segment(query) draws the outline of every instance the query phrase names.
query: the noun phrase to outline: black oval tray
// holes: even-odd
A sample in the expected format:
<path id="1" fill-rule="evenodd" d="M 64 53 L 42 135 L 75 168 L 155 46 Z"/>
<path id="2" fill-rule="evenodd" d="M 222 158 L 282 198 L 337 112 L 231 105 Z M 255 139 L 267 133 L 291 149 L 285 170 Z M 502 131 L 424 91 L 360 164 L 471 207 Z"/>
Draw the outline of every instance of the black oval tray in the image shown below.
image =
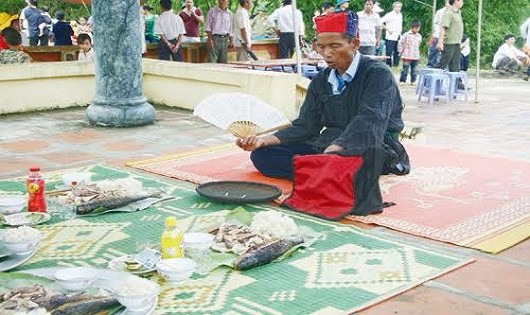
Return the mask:
<path id="1" fill-rule="evenodd" d="M 202 196 L 221 203 L 258 203 L 271 201 L 279 197 L 282 193 L 281 189 L 276 186 L 262 183 L 245 181 L 217 181 L 215 182 L 210 182 L 198 185 L 196 188 L 197 193 Z"/>

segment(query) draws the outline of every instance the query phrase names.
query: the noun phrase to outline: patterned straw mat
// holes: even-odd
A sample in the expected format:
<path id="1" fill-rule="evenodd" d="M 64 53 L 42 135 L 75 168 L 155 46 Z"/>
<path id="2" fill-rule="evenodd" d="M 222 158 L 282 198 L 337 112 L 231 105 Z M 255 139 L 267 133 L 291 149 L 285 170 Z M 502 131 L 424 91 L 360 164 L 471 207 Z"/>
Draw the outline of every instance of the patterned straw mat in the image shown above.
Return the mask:
<path id="1" fill-rule="evenodd" d="M 294 213 L 288 213 L 300 226 L 305 226 L 324 235 L 308 249 L 300 249 L 284 260 L 243 272 L 235 271 L 227 267 L 219 267 L 205 277 L 195 277 L 179 285 L 168 285 L 153 272 L 149 278 L 160 283 L 161 289 L 156 314 L 225 314 L 234 313 L 271 314 L 341 314 L 362 309 L 401 293 L 428 280 L 468 264 L 471 260 L 446 253 L 438 248 L 426 249 L 399 242 L 394 238 L 380 236 L 376 233 L 363 231 L 348 225 L 328 222 Z M 92 179 L 133 177 L 143 182 L 144 187 L 159 187 L 172 194 L 176 199 L 163 202 L 145 210 L 131 213 L 110 213 L 95 217 L 86 217 L 64 222 L 51 221 L 36 227 L 45 234 L 35 256 L 16 270 L 63 266 L 93 266 L 105 268 L 109 260 L 119 256 L 135 252 L 140 245 L 148 243 L 158 243 L 165 217 L 169 215 L 177 216 L 183 228 L 193 225 L 219 221 L 219 210 L 230 209 L 225 205 L 211 203 L 195 194 L 189 184 L 172 182 L 100 165 L 87 168 L 92 174 Z M 0 193 L 21 193 L 24 189 L 23 179 L 0 180 Z M 59 173 L 45 175 L 49 188 L 60 182 Z M 275 209 L 267 206 L 247 206 L 246 210 L 252 212 Z"/>
<path id="2" fill-rule="evenodd" d="M 407 145 L 413 168 L 411 174 L 402 177 L 390 176 L 381 176 L 381 186 L 385 201 L 394 201 L 397 205 L 385 209 L 384 214 L 362 217 L 350 215 L 349 219 L 384 226 L 407 233 L 494 253 L 504 250 L 530 237 L 530 163 L 436 148 Z M 217 180 L 253 180 L 278 185 L 283 189 L 285 198 L 291 190 L 291 182 L 263 177 L 254 168 L 248 158 L 248 154 L 232 145 L 192 151 L 184 154 L 160 157 L 155 159 L 133 162 L 128 165 L 151 172 L 196 183 Z"/>

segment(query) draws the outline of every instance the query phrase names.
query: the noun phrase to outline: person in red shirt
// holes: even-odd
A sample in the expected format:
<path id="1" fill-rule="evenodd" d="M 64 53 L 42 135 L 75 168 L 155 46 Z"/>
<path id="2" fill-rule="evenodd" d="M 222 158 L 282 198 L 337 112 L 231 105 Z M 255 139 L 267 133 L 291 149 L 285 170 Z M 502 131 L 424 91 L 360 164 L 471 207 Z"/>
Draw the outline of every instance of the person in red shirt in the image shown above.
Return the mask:
<path id="1" fill-rule="evenodd" d="M 183 8 L 179 15 L 183 20 L 186 32 L 184 39 L 186 41 L 193 41 L 199 39 L 199 25 L 204 23 L 204 17 L 201 10 L 194 6 L 194 0 L 186 0 Z"/>
<path id="2" fill-rule="evenodd" d="M 0 50 L 8 49 L 9 47 L 6 43 L 3 36 L 1 34 L 0 37 Z"/>

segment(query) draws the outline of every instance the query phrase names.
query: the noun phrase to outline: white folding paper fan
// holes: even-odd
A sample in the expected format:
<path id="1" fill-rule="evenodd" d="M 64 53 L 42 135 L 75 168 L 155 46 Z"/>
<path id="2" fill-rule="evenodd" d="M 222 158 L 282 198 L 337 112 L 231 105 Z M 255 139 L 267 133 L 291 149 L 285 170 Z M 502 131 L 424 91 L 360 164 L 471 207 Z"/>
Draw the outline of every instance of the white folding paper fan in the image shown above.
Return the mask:
<path id="1" fill-rule="evenodd" d="M 218 93 L 210 96 L 201 101 L 194 109 L 194 114 L 206 121 L 239 137 L 244 137 L 255 134 L 260 134 L 280 129 L 289 125 L 290 121 L 284 117 L 280 111 L 261 100 L 251 95 L 240 93 Z"/>

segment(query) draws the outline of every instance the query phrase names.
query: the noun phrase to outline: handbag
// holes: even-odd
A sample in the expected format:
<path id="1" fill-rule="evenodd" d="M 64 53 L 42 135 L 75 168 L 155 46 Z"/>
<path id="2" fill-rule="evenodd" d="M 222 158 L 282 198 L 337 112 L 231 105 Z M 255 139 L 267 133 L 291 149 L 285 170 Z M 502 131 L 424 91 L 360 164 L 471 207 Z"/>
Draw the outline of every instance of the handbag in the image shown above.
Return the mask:
<path id="1" fill-rule="evenodd" d="M 379 184 L 379 178 L 382 167 L 382 153 L 380 149 L 369 149 L 363 156 L 355 155 L 349 155 L 345 152 L 338 154 L 296 155 L 293 159 L 293 189 L 291 195 L 283 202 L 281 206 L 300 212 L 328 220 L 339 220 L 350 214 L 363 215 L 378 213 L 382 212 L 383 204 Z"/>

